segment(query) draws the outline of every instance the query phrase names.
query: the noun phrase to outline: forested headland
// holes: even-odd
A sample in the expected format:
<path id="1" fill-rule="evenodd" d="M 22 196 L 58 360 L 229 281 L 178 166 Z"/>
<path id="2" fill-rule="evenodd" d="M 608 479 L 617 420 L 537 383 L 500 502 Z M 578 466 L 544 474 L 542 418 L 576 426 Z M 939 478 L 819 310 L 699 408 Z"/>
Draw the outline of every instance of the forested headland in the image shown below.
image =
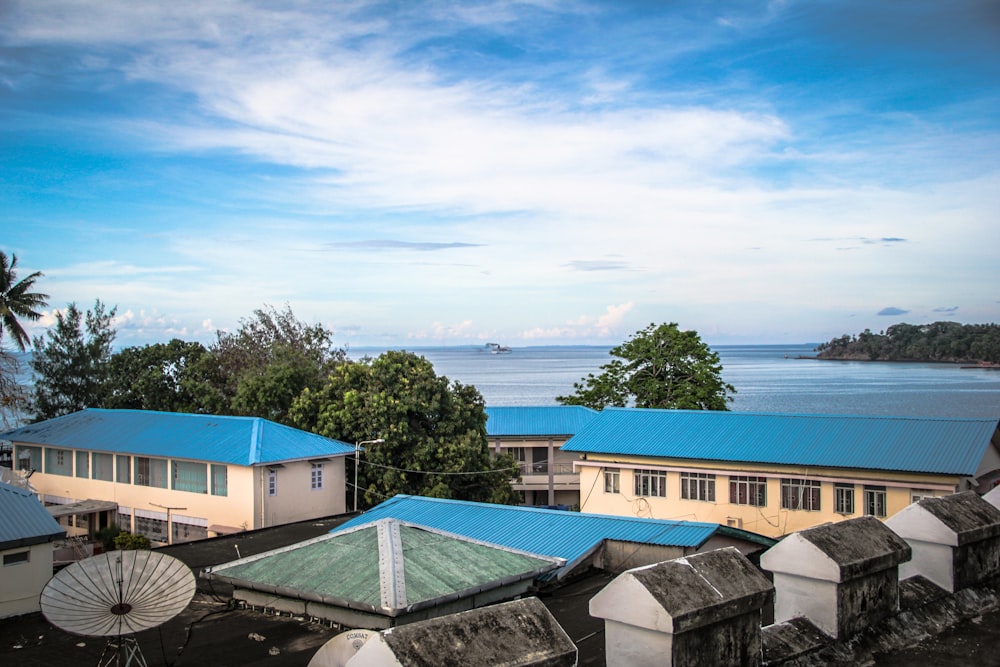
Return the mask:
<path id="1" fill-rule="evenodd" d="M 1000 363 L 1000 325 L 994 323 L 984 324 L 964 324 L 943 321 L 924 325 L 902 323 L 891 326 L 881 333 L 875 333 L 868 329 L 856 335 L 844 335 L 816 347 L 817 358 L 835 360 L 904 361 L 968 363 Z"/>

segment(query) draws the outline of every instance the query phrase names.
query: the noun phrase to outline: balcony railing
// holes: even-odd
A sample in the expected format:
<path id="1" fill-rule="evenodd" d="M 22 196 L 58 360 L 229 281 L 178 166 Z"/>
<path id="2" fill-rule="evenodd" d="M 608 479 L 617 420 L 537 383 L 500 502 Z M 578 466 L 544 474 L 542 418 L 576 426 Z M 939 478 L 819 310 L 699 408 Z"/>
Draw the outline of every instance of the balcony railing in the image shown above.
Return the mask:
<path id="1" fill-rule="evenodd" d="M 545 462 L 529 463 L 531 462 L 519 462 L 520 471 L 522 476 L 535 475 L 547 475 L 549 471 L 549 464 Z M 556 475 L 577 475 L 578 473 L 574 471 L 572 463 L 554 463 L 552 466 L 552 472 Z"/>

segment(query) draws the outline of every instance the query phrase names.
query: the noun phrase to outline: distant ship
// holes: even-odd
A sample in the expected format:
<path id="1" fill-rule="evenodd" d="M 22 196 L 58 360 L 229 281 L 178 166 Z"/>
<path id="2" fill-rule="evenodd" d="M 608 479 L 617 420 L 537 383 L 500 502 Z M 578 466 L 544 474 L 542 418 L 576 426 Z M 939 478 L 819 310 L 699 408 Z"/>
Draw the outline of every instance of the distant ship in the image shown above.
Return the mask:
<path id="1" fill-rule="evenodd" d="M 509 347 L 500 345 L 496 343 L 487 343 L 486 347 L 490 348 L 491 354 L 508 354 L 512 353 L 512 349 Z"/>

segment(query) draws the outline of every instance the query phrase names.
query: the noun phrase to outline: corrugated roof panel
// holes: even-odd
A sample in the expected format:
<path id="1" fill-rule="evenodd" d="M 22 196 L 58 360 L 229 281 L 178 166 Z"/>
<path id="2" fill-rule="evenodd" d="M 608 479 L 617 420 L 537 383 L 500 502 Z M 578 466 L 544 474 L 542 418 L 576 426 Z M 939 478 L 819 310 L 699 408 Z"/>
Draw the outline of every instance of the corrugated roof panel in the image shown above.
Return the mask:
<path id="1" fill-rule="evenodd" d="M 975 473 L 998 426 L 997 419 L 964 419 L 868 416 L 775 414 L 717 411 L 692 411 L 625 408 L 607 408 L 561 448 L 566 451 L 739 462 L 971 475 Z"/>
<path id="2" fill-rule="evenodd" d="M 599 412 L 583 406 L 519 406 L 504 407 L 486 407 L 487 421 L 486 427 L 488 435 L 496 437 L 503 436 L 573 435 L 582 430 Z"/>
<path id="3" fill-rule="evenodd" d="M 53 538 L 63 536 L 65 531 L 52 516 L 33 493 L 0 481 L 0 549 L 7 549 L 47 542 Z"/>
<path id="4" fill-rule="evenodd" d="M 316 457 L 346 455 L 354 453 L 353 445 L 271 422 L 260 418 L 130 410 L 87 409 L 82 411 L 22 427 L 0 434 L 0 438 L 20 442 L 96 451 L 179 458 L 242 465 L 250 465 Z"/>
<path id="5" fill-rule="evenodd" d="M 533 577 L 557 567 L 560 561 L 482 543 L 393 519 L 386 519 L 349 530 L 339 531 L 294 545 L 210 568 L 209 573 L 243 587 L 274 591 L 284 595 L 300 593 L 311 599 L 321 599 L 350 606 L 361 605 L 375 611 L 392 614 L 432 605 L 437 601 L 469 592 L 499 587 L 507 582 Z M 399 571 L 384 565 L 390 562 L 399 563 Z"/>
<path id="6" fill-rule="evenodd" d="M 572 565 L 607 539 L 692 548 L 698 548 L 719 529 L 718 524 L 611 516 L 576 512 L 438 499 L 404 495 L 398 495 L 335 529 L 334 533 L 386 518 L 392 518 L 527 552 L 562 558 Z"/>

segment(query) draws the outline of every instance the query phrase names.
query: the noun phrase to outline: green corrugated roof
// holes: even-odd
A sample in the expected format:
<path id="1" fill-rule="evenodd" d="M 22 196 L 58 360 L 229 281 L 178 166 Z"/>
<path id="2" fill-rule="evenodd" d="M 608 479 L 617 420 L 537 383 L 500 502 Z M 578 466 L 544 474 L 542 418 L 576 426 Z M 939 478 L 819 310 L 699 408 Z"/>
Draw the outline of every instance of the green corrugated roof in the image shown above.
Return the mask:
<path id="1" fill-rule="evenodd" d="M 435 605 L 436 601 L 537 576 L 561 565 L 561 560 L 512 550 L 392 519 L 385 519 L 347 531 L 327 535 L 284 548 L 207 569 L 205 575 L 227 581 L 239 587 L 371 611 L 392 616 L 402 612 Z"/>

